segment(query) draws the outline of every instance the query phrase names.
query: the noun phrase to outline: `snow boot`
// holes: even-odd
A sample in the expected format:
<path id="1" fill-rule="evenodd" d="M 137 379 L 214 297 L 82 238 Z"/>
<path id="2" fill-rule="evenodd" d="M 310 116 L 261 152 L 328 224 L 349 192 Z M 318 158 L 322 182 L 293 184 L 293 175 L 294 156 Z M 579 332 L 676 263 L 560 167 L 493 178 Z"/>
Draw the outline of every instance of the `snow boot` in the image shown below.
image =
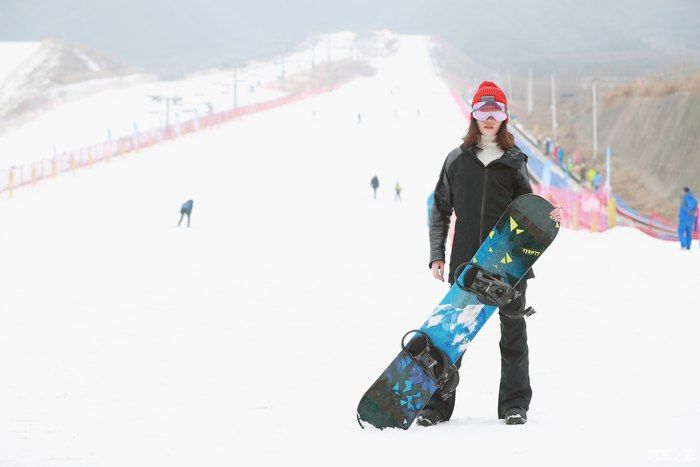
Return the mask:
<path id="1" fill-rule="evenodd" d="M 422 409 L 416 418 L 416 424 L 424 427 L 437 425 L 437 424 L 445 422 L 444 417 L 438 411 L 430 409 Z"/>
<path id="2" fill-rule="evenodd" d="M 516 425 L 525 424 L 527 420 L 527 412 L 519 407 L 513 407 L 505 411 L 505 423 L 508 425 Z"/>

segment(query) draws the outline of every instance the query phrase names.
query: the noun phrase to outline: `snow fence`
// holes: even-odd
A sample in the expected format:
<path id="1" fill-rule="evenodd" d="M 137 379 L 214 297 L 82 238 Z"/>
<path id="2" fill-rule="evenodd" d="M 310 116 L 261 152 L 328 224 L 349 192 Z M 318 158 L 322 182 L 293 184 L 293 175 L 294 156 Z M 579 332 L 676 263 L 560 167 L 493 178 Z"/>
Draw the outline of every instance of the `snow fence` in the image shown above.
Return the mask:
<path id="1" fill-rule="evenodd" d="M 60 174 L 73 173 L 80 169 L 89 168 L 98 163 L 109 163 L 114 159 L 122 158 L 146 148 L 192 133 L 205 130 L 251 114 L 275 108 L 334 90 L 344 83 L 335 84 L 303 91 L 267 101 L 261 102 L 195 117 L 191 119 L 163 127 L 142 131 L 135 127 L 133 133 L 73 150 L 55 154 L 52 158 L 39 160 L 32 163 L 0 170 L 0 196 L 6 194 L 10 199 L 17 188 L 35 185 L 44 180 L 55 178 Z"/>

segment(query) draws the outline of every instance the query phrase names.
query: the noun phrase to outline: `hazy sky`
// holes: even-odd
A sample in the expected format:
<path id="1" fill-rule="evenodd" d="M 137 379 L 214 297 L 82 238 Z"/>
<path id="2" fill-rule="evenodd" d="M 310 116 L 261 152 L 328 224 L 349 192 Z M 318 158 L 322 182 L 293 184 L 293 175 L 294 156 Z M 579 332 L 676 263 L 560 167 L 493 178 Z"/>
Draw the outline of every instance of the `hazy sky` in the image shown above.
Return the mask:
<path id="1" fill-rule="evenodd" d="M 345 30 L 363 32 L 384 28 L 405 33 L 422 33 L 442 36 L 476 60 L 493 67 L 524 64 L 534 61 L 551 61 L 563 63 L 592 62 L 597 60 L 646 59 L 691 55 L 697 58 L 700 36 L 700 0 L 558 0 L 500 0 L 492 2 L 467 0 L 358 0 L 354 1 L 320 0 L 258 0 L 252 1 L 196 0 L 0 0 L 0 40 L 38 40 L 49 37 L 80 43 L 119 57 L 127 62 L 166 77 L 174 77 L 203 67 L 234 63 L 248 58 L 269 55 L 292 47 L 312 34 Z"/>

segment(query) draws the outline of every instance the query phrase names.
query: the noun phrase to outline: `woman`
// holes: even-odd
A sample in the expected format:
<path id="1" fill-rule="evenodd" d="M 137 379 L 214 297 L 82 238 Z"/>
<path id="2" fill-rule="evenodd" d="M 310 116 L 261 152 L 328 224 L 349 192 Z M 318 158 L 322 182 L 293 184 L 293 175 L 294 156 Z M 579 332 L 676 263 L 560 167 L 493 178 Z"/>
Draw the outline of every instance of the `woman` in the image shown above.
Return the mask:
<path id="1" fill-rule="evenodd" d="M 514 139 L 507 129 L 507 100 L 503 91 L 493 82 L 483 81 L 473 97 L 469 129 L 460 146 L 449 153 L 444 163 L 435 189 L 430 221 L 430 267 L 435 278 L 444 282 L 445 260 L 445 243 L 453 210 L 457 216 L 448 280 L 451 285 L 454 281 L 454 270 L 461 264 L 467 262 L 473 257 L 486 235 L 494 226 L 508 205 L 517 197 L 532 192 L 526 164 L 528 158 L 514 143 Z M 501 377 L 498 401 L 498 417 L 508 424 L 525 424 L 532 394 L 529 378 L 526 325 L 521 312 L 525 309 L 527 280 L 535 276 L 530 269 L 518 287 L 521 295 L 509 305 L 499 310 L 501 322 Z M 455 395 L 437 392 L 417 417 L 417 424 L 428 426 L 449 420 L 454 409 Z M 561 222 L 563 209 L 559 205 L 549 215 L 554 221 Z"/>

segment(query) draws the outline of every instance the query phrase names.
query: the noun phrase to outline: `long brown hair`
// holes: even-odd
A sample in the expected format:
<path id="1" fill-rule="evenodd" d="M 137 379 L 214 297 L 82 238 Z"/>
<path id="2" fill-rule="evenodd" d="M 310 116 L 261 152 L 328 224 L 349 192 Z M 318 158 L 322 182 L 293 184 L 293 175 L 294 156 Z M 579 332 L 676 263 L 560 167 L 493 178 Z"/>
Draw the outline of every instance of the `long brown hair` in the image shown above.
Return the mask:
<path id="1" fill-rule="evenodd" d="M 497 143 L 500 148 L 505 151 L 515 146 L 514 136 L 507 130 L 507 123 L 503 122 L 500 126 L 496 136 Z M 467 133 L 463 140 L 463 145 L 466 147 L 478 144 L 481 133 L 478 127 L 476 119 L 471 118 Z"/>

